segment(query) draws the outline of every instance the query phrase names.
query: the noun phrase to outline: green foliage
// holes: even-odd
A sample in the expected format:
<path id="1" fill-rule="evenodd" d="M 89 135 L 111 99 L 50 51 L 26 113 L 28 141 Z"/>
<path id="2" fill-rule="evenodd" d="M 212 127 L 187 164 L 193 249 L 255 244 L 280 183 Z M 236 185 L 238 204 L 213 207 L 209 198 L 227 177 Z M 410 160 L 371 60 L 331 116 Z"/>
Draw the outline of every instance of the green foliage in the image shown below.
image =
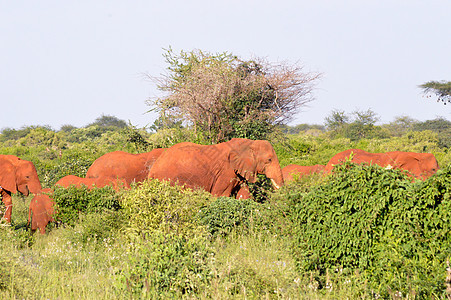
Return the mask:
<path id="1" fill-rule="evenodd" d="M 418 131 L 424 131 L 429 130 L 437 133 L 438 141 L 438 146 L 440 147 L 451 148 L 451 122 L 442 117 L 440 117 L 433 120 L 428 120 L 423 122 L 419 122 L 414 125 L 413 130 Z"/>
<path id="2" fill-rule="evenodd" d="M 350 148 L 354 148 L 355 143 L 346 138 L 336 138 L 332 140 L 325 134 L 324 135 L 316 136 L 301 133 L 297 135 L 292 135 L 285 138 L 278 138 L 271 142 L 278 157 L 281 167 L 291 164 L 308 165 L 322 164 L 325 165 L 330 159 L 335 154 Z"/>
<path id="3" fill-rule="evenodd" d="M 129 239 L 133 240 L 136 246 L 135 252 L 130 255 L 130 266 L 120 274 L 121 286 L 135 295 L 145 295 L 149 297 L 161 296 L 172 297 L 196 293 L 202 287 L 208 284 L 211 273 L 209 262 L 212 258 L 213 251 L 208 242 L 206 232 L 203 227 L 196 222 L 195 216 L 200 209 L 212 201 L 211 195 L 201 190 L 193 191 L 189 189 L 185 190 L 178 186 L 172 186 L 166 181 L 151 180 L 143 183 L 135 188 L 123 194 L 121 201 L 127 222 L 124 226 L 124 231 Z"/>
<path id="4" fill-rule="evenodd" d="M 388 133 L 384 131 L 382 127 L 375 125 L 379 118 L 376 113 L 369 109 L 366 111 L 354 111 L 350 116 L 343 111 L 339 110 L 333 110 L 329 116 L 325 120 L 326 127 L 329 129 L 332 137 L 343 137 L 351 139 L 353 141 L 357 141 L 363 138 L 383 138 L 388 137 Z"/>
<path id="5" fill-rule="evenodd" d="M 129 254 L 127 266 L 118 274 L 117 279 L 119 288 L 128 292 L 133 298 L 137 297 L 150 298 L 171 298 L 194 297 L 208 286 L 212 277 L 211 264 L 214 258 L 214 252 L 207 239 L 201 235 L 193 236 L 189 238 L 178 234 L 174 232 L 161 232 L 157 230 L 152 232 L 149 240 L 137 242 L 134 247 L 133 251 Z"/>
<path id="6" fill-rule="evenodd" d="M 121 197 L 121 204 L 127 217 L 127 222 L 124 229 L 128 236 L 144 237 L 151 236 L 153 232 L 158 230 L 165 231 L 174 231 L 184 235 L 196 234 L 198 230 L 197 225 L 194 221 L 195 216 L 200 209 L 212 201 L 212 197 L 210 193 L 200 190 L 183 189 L 178 185 L 173 186 L 167 181 L 150 180 L 142 183 L 135 188 L 125 192 Z"/>
<path id="7" fill-rule="evenodd" d="M 383 128 L 389 131 L 390 136 L 401 136 L 405 134 L 407 132 L 413 130 L 413 129 L 419 121 L 407 116 L 400 116 L 393 119 L 395 120 L 387 124 L 383 124 L 382 127 Z"/>
<path id="8" fill-rule="evenodd" d="M 302 252 L 298 253 L 300 266 L 302 269 L 311 270 L 319 269 L 323 270 L 335 268 L 340 266 L 365 269 L 371 264 L 373 234 L 377 234 L 378 225 L 385 222 L 389 202 L 398 200 L 406 195 L 401 194 L 406 190 L 407 179 L 398 172 L 388 171 L 376 166 L 365 167 L 343 164 L 334 169 L 334 174 L 327 184 L 318 186 L 305 195 L 298 195 L 299 199 L 295 209 L 295 221 L 299 228 L 297 244 Z M 393 190 L 397 198 L 390 194 Z"/>
<path id="9" fill-rule="evenodd" d="M 193 142 L 199 144 L 206 144 L 208 143 L 203 137 L 202 133 L 197 133 L 192 130 L 185 128 L 170 128 L 168 129 L 162 129 L 155 133 L 150 136 L 148 140 L 149 146 L 151 149 L 160 148 L 167 148 L 172 146 L 178 143 L 185 142 Z"/>
<path id="10" fill-rule="evenodd" d="M 395 137 L 391 138 L 384 143 L 382 148 L 379 152 L 393 151 L 397 151 L 420 152 L 418 153 L 429 152 L 434 153 L 440 151 L 438 138 L 437 133 L 428 130 L 426 131 L 410 131 L 400 137 Z"/>
<path id="11" fill-rule="evenodd" d="M 450 213 L 451 170 L 449 166 L 424 182 L 411 182 L 411 179 L 399 171 L 389 170 L 376 166 L 354 165 L 349 162 L 334 168 L 334 172 L 325 183 L 317 186 L 308 192 L 292 193 L 290 197 L 295 203 L 293 214 L 293 221 L 296 227 L 294 253 L 300 270 L 318 272 L 320 287 L 325 285 L 325 275 L 327 271 L 342 270 L 348 272 L 357 270 L 365 274 L 370 289 L 385 297 L 397 291 L 405 295 L 427 297 L 443 294 L 444 266 L 447 257 L 451 256 Z"/>
<path id="12" fill-rule="evenodd" d="M 65 124 L 60 127 L 60 131 L 61 131 L 69 133 L 73 130 L 77 128 L 77 127 L 74 126 L 69 124 Z"/>
<path id="13" fill-rule="evenodd" d="M 78 219 L 73 224 L 73 226 L 65 226 L 63 231 L 58 233 L 64 236 L 67 240 L 75 244 L 90 245 L 94 245 L 94 247 L 101 248 L 100 246 L 104 241 L 121 236 L 120 235 L 120 231 L 124 222 L 123 219 L 124 217 L 121 210 L 113 210 L 101 207 L 97 207 L 92 211 L 87 210 L 83 213 L 78 213 Z M 56 230 L 50 227 L 53 233 Z M 46 229 L 50 229 L 48 225 Z"/>
<path id="14" fill-rule="evenodd" d="M 252 226 L 259 222 L 262 216 L 260 210 L 265 207 L 249 199 L 238 200 L 234 198 L 224 197 L 220 197 L 216 201 L 200 210 L 198 216 L 201 224 L 205 225 L 210 234 L 214 236 L 218 235 L 221 236 L 226 236 L 236 229 L 240 232 L 248 233 Z"/>
<path id="15" fill-rule="evenodd" d="M 51 197 L 54 201 L 56 205 L 56 214 L 55 219 L 65 224 L 73 226 L 79 219 L 80 214 L 108 211 L 109 210 L 118 210 L 120 207 L 118 196 L 112 187 L 108 186 L 101 188 L 94 188 L 90 190 L 85 186 L 79 188 L 72 186 L 65 188 L 59 186 L 55 186 L 54 191 Z"/>
<path id="16" fill-rule="evenodd" d="M 51 187 L 60 179 L 68 175 L 76 175 L 74 176 L 84 177 L 88 169 L 93 162 L 93 158 L 81 157 L 76 157 L 72 157 L 64 158 L 59 164 L 55 165 L 49 165 L 43 168 L 39 168 L 40 172 L 39 176 L 41 183 L 43 187 Z"/>
<path id="17" fill-rule="evenodd" d="M 138 153 L 150 151 L 150 144 L 146 139 L 148 135 L 146 131 L 142 129 L 142 130 L 137 129 L 136 127 L 130 124 L 125 130 L 125 134 L 127 137 L 127 141 L 133 144 L 135 149 Z"/>

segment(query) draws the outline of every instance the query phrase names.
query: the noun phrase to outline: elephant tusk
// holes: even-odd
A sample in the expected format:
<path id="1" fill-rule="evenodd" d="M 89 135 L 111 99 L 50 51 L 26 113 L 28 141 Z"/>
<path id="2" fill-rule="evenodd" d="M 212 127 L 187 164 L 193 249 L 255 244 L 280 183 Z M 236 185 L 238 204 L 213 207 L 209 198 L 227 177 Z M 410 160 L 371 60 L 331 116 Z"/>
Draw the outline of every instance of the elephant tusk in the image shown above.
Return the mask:
<path id="1" fill-rule="evenodd" d="M 271 179 L 271 181 L 275 189 L 279 189 L 280 188 L 279 184 L 278 186 L 274 179 Z"/>

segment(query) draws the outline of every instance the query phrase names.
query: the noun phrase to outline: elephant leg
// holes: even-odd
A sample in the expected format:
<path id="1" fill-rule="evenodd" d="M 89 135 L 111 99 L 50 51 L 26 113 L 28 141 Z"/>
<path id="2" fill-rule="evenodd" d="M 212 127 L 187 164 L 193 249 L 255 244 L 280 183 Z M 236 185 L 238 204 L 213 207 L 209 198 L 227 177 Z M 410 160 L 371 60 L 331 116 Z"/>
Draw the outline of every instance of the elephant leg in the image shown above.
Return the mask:
<path id="1" fill-rule="evenodd" d="M 3 189 L 1 190 L 2 200 L 5 205 L 5 210 L 3 218 L 9 223 L 11 222 L 12 208 L 12 199 L 11 194 Z"/>

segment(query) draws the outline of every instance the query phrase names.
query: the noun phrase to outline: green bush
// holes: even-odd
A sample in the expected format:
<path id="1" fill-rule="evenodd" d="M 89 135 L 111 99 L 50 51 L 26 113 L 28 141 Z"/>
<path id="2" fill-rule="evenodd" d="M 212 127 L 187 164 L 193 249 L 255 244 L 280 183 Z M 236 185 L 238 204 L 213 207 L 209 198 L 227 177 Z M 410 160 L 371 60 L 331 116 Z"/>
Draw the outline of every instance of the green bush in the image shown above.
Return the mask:
<path id="1" fill-rule="evenodd" d="M 214 236 L 225 236 L 237 229 L 242 232 L 248 232 L 251 228 L 253 224 L 261 218 L 261 214 L 259 210 L 262 206 L 250 199 L 245 199 L 241 200 L 227 197 L 220 197 L 210 205 L 201 209 L 198 215 L 201 224 L 205 225 L 210 234 Z"/>
<path id="2" fill-rule="evenodd" d="M 451 170 L 449 166 L 424 182 L 420 181 L 412 182 L 411 178 L 396 170 L 389 170 L 373 165 L 355 165 L 351 163 L 345 163 L 334 168 L 334 173 L 322 184 L 315 187 L 307 193 L 294 193 L 290 196 L 294 202 L 293 221 L 295 225 L 295 239 L 293 251 L 300 271 L 317 271 L 320 286 L 325 286 L 325 274 L 329 271 L 349 272 L 353 270 L 359 271 L 367 276 L 368 286 L 372 291 L 384 297 L 393 296 L 396 291 L 405 295 L 427 297 L 444 294 L 445 259 L 451 256 L 451 237 L 450 230 L 451 212 L 450 208 Z"/>
<path id="3" fill-rule="evenodd" d="M 168 231 L 174 231 L 184 235 L 197 234 L 198 226 L 195 222 L 195 216 L 201 208 L 213 201 L 211 194 L 201 190 L 196 190 L 184 189 L 178 185 L 173 186 L 167 181 L 150 180 L 142 183 L 135 188 L 125 192 L 122 196 L 121 204 L 127 217 L 128 222 L 125 226 L 125 231 L 128 236 L 151 236 L 153 232 L 157 230 Z"/>
<path id="4" fill-rule="evenodd" d="M 79 219 L 80 214 L 87 213 L 102 212 L 106 210 L 118 210 L 120 206 L 118 195 L 112 187 L 108 186 L 101 188 L 94 188 L 90 190 L 85 186 L 79 188 L 72 186 L 65 188 L 56 185 L 52 197 L 56 205 L 56 214 L 55 219 L 65 224 L 73 226 Z"/>
<path id="5" fill-rule="evenodd" d="M 226 197 L 220 197 L 208 206 L 202 208 L 197 215 L 200 224 L 204 225 L 210 234 L 214 237 L 225 237 L 233 232 L 241 234 L 248 234 L 252 232 L 267 231 L 277 234 L 281 234 L 282 230 L 286 230 L 286 221 L 284 217 L 286 213 L 283 203 L 272 202 L 258 203 L 251 199 L 238 199 Z"/>
<path id="6" fill-rule="evenodd" d="M 146 297 L 177 297 L 198 292 L 204 285 L 208 284 L 211 274 L 209 262 L 213 255 L 206 231 L 196 220 L 196 215 L 199 210 L 213 201 L 212 195 L 202 190 L 183 189 L 179 186 L 173 186 L 167 181 L 150 180 L 145 182 L 123 194 L 121 203 L 124 209 L 124 215 L 127 222 L 124 226 L 124 232 L 127 238 L 132 241 L 136 248 L 130 256 L 129 268 L 122 271 L 119 277 L 121 287 L 135 295 L 142 295 Z"/>

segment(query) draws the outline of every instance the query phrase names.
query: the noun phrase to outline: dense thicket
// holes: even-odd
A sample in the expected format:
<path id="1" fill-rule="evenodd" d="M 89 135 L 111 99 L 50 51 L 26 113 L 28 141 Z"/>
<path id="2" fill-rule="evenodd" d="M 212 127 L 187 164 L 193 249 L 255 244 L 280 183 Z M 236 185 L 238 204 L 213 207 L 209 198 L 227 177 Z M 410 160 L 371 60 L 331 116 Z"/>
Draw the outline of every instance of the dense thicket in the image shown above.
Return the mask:
<path id="1" fill-rule="evenodd" d="M 451 255 L 451 238 L 450 234 L 451 210 L 451 170 L 450 165 L 426 181 L 412 182 L 408 176 L 399 171 L 390 170 L 377 166 L 365 166 L 348 163 L 335 168 L 334 173 L 327 181 L 305 193 L 294 193 L 290 195 L 290 200 L 295 202 L 292 218 L 296 229 L 295 233 L 294 252 L 300 271 L 315 271 L 322 287 L 326 285 L 326 272 L 349 274 L 357 269 L 368 279 L 368 289 L 384 298 L 395 296 L 393 291 L 400 292 L 404 295 L 416 296 L 426 298 L 443 293 L 445 280 L 445 262 Z"/>

